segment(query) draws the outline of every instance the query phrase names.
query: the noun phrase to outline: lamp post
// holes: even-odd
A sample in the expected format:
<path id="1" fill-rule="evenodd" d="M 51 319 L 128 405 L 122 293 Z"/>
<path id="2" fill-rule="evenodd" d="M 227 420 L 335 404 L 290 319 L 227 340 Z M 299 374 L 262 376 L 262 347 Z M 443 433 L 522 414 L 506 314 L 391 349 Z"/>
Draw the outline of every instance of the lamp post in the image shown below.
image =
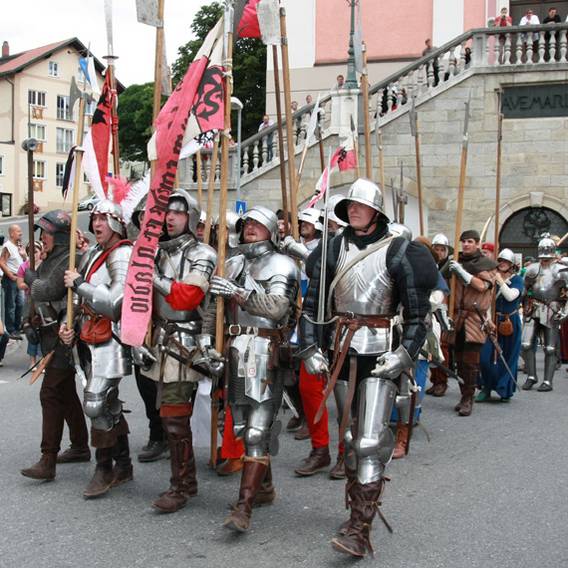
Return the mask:
<path id="1" fill-rule="evenodd" d="M 236 161 L 237 171 L 237 201 L 241 200 L 240 199 L 241 177 L 241 141 L 242 119 L 242 115 L 243 105 L 241 101 L 236 97 L 231 97 L 231 109 L 237 111 L 237 157 Z"/>
<path id="2" fill-rule="evenodd" d="M 33 155 L 38 146 L 38 141 L 34 138 L 26 138 L 22 143 L 22 148 L 27 154 L 28 189 L 28 229 L 29 251 L 29 265 L 31 270 L 35 270 L 34 219 L 34 204 L 33 181 Z"/>
<path id="3" fill-rule="evenodd" d="M 348 54 L 348 65 L 347 76 L 345 84 L 345 87 L 349 89 L 356 89 L 358 86 L 356 73 L 354 43 L 355 23 L 355 8 L 358 4 L 360 0 L 346 0 L 350 8 L 351 12 L 350 34 Z"/>

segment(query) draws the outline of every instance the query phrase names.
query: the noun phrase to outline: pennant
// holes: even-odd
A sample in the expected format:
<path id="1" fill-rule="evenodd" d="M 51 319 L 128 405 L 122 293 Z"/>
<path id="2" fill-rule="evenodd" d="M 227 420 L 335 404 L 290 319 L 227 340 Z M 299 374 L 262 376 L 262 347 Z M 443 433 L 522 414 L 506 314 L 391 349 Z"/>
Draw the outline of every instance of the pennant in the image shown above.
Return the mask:
<path id="1" fill-rule="evenodd" d="M 197 138 L 195 138 L 187 144 L 183 146 L 180 152 L 179 160 L 181 160 L 191 156 L 197 153 L 200 149 L 205 148 L 210 148 L 214 141 L 217 130 L 214 130 L 200 134 Z"/>
<path id="2" fill-rule="evenodd" d="M 104 199 L 107 193 L 108 181 L 107 183 L 109 153 L 112 124 L 112 104 L 113 96 L 110 81 L 110 74 L 107 73 L 100 97 L 95 111 L 92 118 L 91 127 L 85 138 L 83 145 L 84 152 L 82 163 L 82 168 L 90 183 L 94 192 L 99 198 Z"/>
<path id="3" fill-rule="evenodd" d="M 318 93 L 318 97 L 314 108 L 311 114 L 306 133 L 306 137 L 305 144 L 308 145 L 313 138 L 314 138 L 319 116 L 320 110 L 319 106 L 320 104 L 321 95 L 322 94 Z"/>
<path id="4" fill-rule="evenodd" d="M 237 36 L 241 38 L 261 38 L 261 34 L 259 22 L 257 15 L 257 5 L 261 0 L 248 0 L 243 11 L 237 27 Z"/>
<path id="5" fill-rule="evenodd" d="M 172 92 L 171 73 L 170 68 L 167 62 L 166 49 L 165 40 L 164 36 L 164 44 L 162 52 L 161 73 L 160 71 L 161 83 L 161 91 L 162 95 L 166 96 L 170 96 Z"/>
<path id="6" fill-rule="evenodd" d="M 133 249 L 129 265 L 122 308 L 121 342 L 135 347 L 142 345 L 152 314 L 152 302 L 154 259 L 165 216 L 168 199 L 174 187 L 179 156 L 188 127 L 188 117 L 192 116 L 200 127 L 211 122 L 211 109 L 217 105 L 223 108 L 223 89 L 220 90 L 220 99 L 212 102 L 208 99 L 217 92 L 211 83 L 210 65 L 219 39 L 222 39 L 223 23 L 222 19 L 210 33 L 200 51 L 155 120 L 155 144 L 157 158 L 148 196 L 142 227 Z M 219 72 L 222 79 L 222 68 Z M 220 129 L 225 125 L 221 122 Z"/>
<path id="7" fill-rule="evenodd" d="M 266 45 L 281 45 L 280 17 L 279 12 L 279 0 L 261 0 L 259 4 L 256 7 L 260 31 L 263 43 Z"/>
<path id="8" fill-rule="evenodd" d="M 361 8 L 361 3 L 357 1 L 356 8 L 355 27 L 353 39 L 354 47 L 354 51 L 355 67 L 356 71 L 360 74 L 364 74 L 363 42 L 362 35 Z"/>
<path id="9" fill-rule="evenodd" d="M 70 150 L 65 166 L 64 171 L 62 187 L 62 196 L 65 201 L 69 191 L 73 189 L 73 183 L 75 175 L 75 152 L 76 146 L 74 145 Z"/>
<path id="10" fill-rule="evenodd" d="M 163 21 L 158 16 L 158 0 L 136 0 L 137 22 L 145 24 L 155 27 L 163 27 Z"/>

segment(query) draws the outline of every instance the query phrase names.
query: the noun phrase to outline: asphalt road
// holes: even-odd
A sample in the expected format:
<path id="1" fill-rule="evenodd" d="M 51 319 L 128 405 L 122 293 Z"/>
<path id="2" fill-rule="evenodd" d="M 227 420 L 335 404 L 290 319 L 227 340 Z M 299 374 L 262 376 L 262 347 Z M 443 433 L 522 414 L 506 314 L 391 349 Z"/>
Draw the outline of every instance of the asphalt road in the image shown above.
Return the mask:
<path id="1" fill-rule="evenodd" d="M 281 436 L 281 453 L 273 460 L 278 499 L 273 506 L 254 510 L 252 531 L 245 535 L 235 535 L 220 527 L 229 503 L 237 497 L 239 477 L 220 478 L 207 468 L 207 449 L 197 450 L 199 493 L 184 510 L 172 515 L 158 515 L 149 507 L 152 500 L 168 486 L 169 463 L 135 464 L 135 480 L 115 490 L 100 500 L 84 501 L 81 494 L 93 471 L 93 464 L 59 465 L 56 481 L 47 484 L 23 478 L 18 471 L 34 463 L 39 456 L 40 427 L 39 382 L 32 386 L 16 379 L 25 365 L 24 347 L 11 347 L 0 372 L 0 496 L 2 507 L 2 528 L 0 532 L 0 567 L 123 567 L 281 567 L 297 566 L 341 568 L 354 562 L 332 550 L 328 542 L 346 515 L 343 506 L 343 482 L 331 481 L 322 474 L 306 479 L 295 478 L 293 468 L 309 451 L 309 442 L 295 442 L 288 433 Z M 409 457 L 389 465 L 390 482 L 385 490 L 383 511 L 395 529 L 393 536 L 377 521 L 372 534 L 377 556 L 361 565 L 413 568 L 559 568 L 568 566 L 568 460 L 566 456 L 568 375 L 564 369 L 557 373 L 554 393 L 520 393 L 507 405 L 497 402 L 477 405 L 471 418 L 458 418 L 453 411 L 458 389 L 454 384 L 445 398 L 426 397 L 423 426 L 416 431 Z M 147 428 L 141 402 L 132 376 L 123 380 L 121 395 L 130 411 L 131 445 L 135 452 L 146 442 Z"/>

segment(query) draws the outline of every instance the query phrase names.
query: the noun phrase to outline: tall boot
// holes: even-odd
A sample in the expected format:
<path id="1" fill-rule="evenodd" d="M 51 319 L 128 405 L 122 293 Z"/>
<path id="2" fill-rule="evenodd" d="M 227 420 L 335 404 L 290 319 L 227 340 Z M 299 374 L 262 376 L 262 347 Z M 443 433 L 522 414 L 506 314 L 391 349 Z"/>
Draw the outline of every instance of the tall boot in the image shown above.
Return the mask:
<path id="1" fill-rule="evenodd" d="M 274 501 L 276 497 L 275 487 L 274 489 L 272 474 L 271 463 L 269 463 L 266 472 L 265 476 L 256 495 L 253 503 L 253 507 L 259 507 L 265 505 L 271 505 Z"/>
<path id="2" fill-rule="evenodd" d="M 223 526 L 229 529 L 239 532 L 245 532 L 249 529 L 253 503 L 262 483 L 265 478 L 269 463 L 269 456 L 261 458 L 255 458 L 245 457 L 244 465 L 241 478 L 241 482 L 239 494 L 239 498 L 236 504 L 232 506 L 232 511 L 224 521 Z"/>
<path id="3" fill-rule="evenodd" d="M 113 447 L 106 447 L 104 448 L 96 448 L 95 453 L 96 465 L 94 474 L 91 480 L 85 489 L 83 495 L 85 499 L 95 498 L 105 494 L 110 490 L 114 478 L 113 473 Z"/>
<path id="4" fill-rule="evenodd" d="M 410 435 L 410 428 L 408 424 L 403 424 L 400 420 L 397 424 L 396 437 L 396 442 L 393 455 L 393 459 L 400 459 L 406 456 L 408 452 L 409 447 Z"/>
<path id="5" fill-rule="evenodd" d="M 534 385 L 538 382 L 538 379 L 536 365 L 536 353 L 535 349 L 523 349 L 522 354 L 523 358 L 525 362 L 525 370 L 527 377 L 521 388 L 526 391 L 527 390 L 531 390 Z"/>
<path id="6" fill-rule="evenodd" d="M 56 464 L 57 454 L 49 453 L 43 453 L 39 461 L 29 468 L 20 470 L 22 475 L 33 479 L 51 481 L 55 478 L 56 472 Z"/>
<path id="7" fill-rule="evenodd" d="M 362 484 L 357 481 L 350 486 L 349 491 L 351 514 L 348 524 L 343 533 L 336 536 L 331 541 L 333 547 L 338 551 L 359 558 L 365 557 L 369 551 L 373 555 L 373 549 L 370 540 L 370 532 L 373 520 L 381 503 L 380 499 L 384 484 L 384 479 L 366 484 Z"/>
<path id="8" fill-rule="evenodd" d="M 113 456 L 115 463 L 113 470 L 113 479 L 112 486 L 115 487 L 133 479 L 133 468 L 129 450 L 128 434 L 124 434 L 117 437 L 117 442 L 113 449 Z"/>
<path id="9" fill-rule="evenodd" d="M 461 386 L 462 392 L 462 398 L 458 412 L 458 416 L 470 416 L 473 410 L 473 401 L 475 393 L 475 387 L 477 379 L 478 369 L 475 365 L 464 363 L 464 368 L 461 375 L 465 384 Z"/>
<path id="10" fill-rule="evenodd" d="M 165 492 L 153 503 L 153 507 L 164 513 L 174 513 L 185 506 L 188 498 L 197 495 L 197 488 L 196 467 L 192 444 L 192 434 L 189 423 L 190 415 L 162 417 L 163 426 L 167 434 L 171 457 L 171 476 L 169 489 Z"/>
<path id="11" fill-rule="evenodd" d="M 348 460 L 345 460 L 345 472 L 346 476 L 345 497 L 345 508 L 349 510 L 349 494 L 353 485 L 357 482 L 357 473 L 356 469 L 351 468 L 347 463 Z M 350 519 L 346 519 L 340 526 L 338 530 L 338 535 L 345 535 L 350 525 Z"/>

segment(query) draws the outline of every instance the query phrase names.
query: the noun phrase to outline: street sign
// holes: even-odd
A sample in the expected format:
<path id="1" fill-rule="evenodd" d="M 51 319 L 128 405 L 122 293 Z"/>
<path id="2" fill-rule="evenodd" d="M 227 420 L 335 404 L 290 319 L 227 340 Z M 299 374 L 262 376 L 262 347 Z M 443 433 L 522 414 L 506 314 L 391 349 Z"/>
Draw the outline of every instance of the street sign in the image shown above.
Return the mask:
<path id="1" fill-rule="evenodd" d="M 235 204 L 235 209 L 236 213 L 240 216 L 244 215 L 245 212 L 246 214 L 247 208 L 247 202 L 243 200 L 237 200 Z"/>

